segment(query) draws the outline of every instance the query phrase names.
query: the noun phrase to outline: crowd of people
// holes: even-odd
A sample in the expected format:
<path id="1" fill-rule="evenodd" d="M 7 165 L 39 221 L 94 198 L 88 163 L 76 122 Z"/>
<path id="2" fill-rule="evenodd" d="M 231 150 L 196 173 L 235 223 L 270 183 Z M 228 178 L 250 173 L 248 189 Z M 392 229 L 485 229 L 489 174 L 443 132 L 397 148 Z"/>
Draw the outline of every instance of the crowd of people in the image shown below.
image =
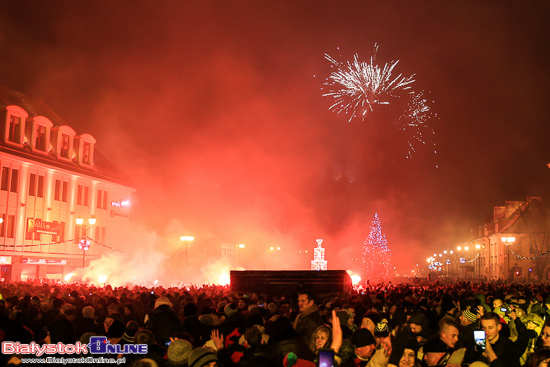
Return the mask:
<path id="1" fill-rule="evenodd" d="M 119 287 L 30 281 L 0 284 L 0 339 L 2 343 L 1 366 L 26 363 L 51 364 L 57 358 L 54 363 L 102 365 L 106 363 L 142 367 L 253 367 L 331 366 L 348 367 L 487 366 L 546 367 L 550 359 L 550 306 L 550 286 L 542 284 L 477 283 L 473 282 L 367 285 L 345 294 L 315 295 L 305 289 L 297 293 L 282 295 L 233 294 L 228 286 L 213 286 L 173 288 Z M 45 354 L 48 345 L 58 346 Z"/>

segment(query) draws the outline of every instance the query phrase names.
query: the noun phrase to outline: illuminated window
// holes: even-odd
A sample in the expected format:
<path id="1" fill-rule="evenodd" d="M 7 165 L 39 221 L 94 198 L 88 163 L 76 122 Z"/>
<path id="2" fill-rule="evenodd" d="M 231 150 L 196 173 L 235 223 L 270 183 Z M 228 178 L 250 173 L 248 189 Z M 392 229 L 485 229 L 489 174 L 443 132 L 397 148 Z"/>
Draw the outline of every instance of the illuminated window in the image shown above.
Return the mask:
<path id="1" fill-rule="evenodd" d="M 6 218 L 5 214 L 0 214 L 0 218 L 2 218 L 2 220 L 0 224 L 0 237 L 5 237 L 5 228 Z"/>
<path id="2" fill-rule="evenodd" d="M 7 220 L 7 230 L 6 237 L 9 238 L 14 238 L 15 236 L 15 215 L 8 215 Z"/>
<path id="3" fill-rule="evenodd" d="M 85 186 L 84 189 L 84 193 L 83 204 L 84 206 L 88 206 L 89 194 L 89 187 Z"/>
<path id="4" fill-rule="evenodd" d="M 35 149 L 42 151 L 46 151 L 46 134 L 47 130 L 46 126 L 38 125 L 36 125 L 36 132 Z"/>
<path id="5" fill-rule="evenodd" d="M 96 203 L 97 208 L 101 209 L 102 207 L 102 190 L 98 189 L 97 200 L 97 205 Z"/>
<path id="6" fill-rule="evenodd" d="M 61 141 L 61 143 L 60 156 L 64 158 L 69 159 L 70 146 L 70 142 L 71 138 L 68 134 L 62 134 Z"/>
<path id="7" fill-rule="evenodd" d="M 83 150 L 82 163 L 87 164 L 91 164 L 90 158 L 91 150 L 91 144 L 88 142 L 83 142 Z"/>
<path id="8" fill-rule="evenodd" d="M 2 171 L 1 184 L 0 186 L 1 190 L 7 191 L 8 189 L 9 180 L 10 168 L 8 167 L 2 167 Z"/>
<path id="9" fill-rule="evenodd" d="M 54 191 L 54 200 L 59 201 L 61 197 L 61 181 L 59 180 L 55 180 Z"/>
<path id="10" fill-rule="evenodd" d="M 6 117 L 7 117 L 4 124 L 4 142 L 12 144 L 19 145 L 21 148 L 23 144 L 23 134 L 25 131 L 25 122 L 28 116 L 27 112 L 20 107 L 13 105 L 5 107 L 7 112 Z"/>
<path id="11" fill-rule="evenodd" d="M 21 124 L 22 118 L 18 116 L 12 115 L 10 115 L 9 120 L 9 131 L 8 140 L 11 142 L 17 143 L 21 143 Z"/>
<path id="12" fill-rule="evenodd" d="M 78 185 L 77 192 L 77 205 L 82 205 L 82 201 L 83 187 L 82 185 Z"/>
<path id="13" fill-rule="evenodd" d="M 29 182 L 29 190 L 28 195 L 31 196 L 35 196 L 36 194 L 36 174 L 31 173 L 30 175 Z"/>
<path id="14" fill-rule="evenodd" d="M 12 169 L 11 172 L 11 184 L 10 191 L 16 193 L 18 192 L 18 177 L 19 171 L 15 169 Z"/>
<path id="15" fill-rule="evenodd" d="M 43 175 L 39 175 L 38 177 L 37 190 L 37 197 L 43 198 L 44 196 L 44 177 Z"/>
<path id="16" fill-rule="evenodd" d="M 68 183 L 67 181 L 63 181 L 62 190 L 62 202 L 67 202 L 68 192 Z"/>

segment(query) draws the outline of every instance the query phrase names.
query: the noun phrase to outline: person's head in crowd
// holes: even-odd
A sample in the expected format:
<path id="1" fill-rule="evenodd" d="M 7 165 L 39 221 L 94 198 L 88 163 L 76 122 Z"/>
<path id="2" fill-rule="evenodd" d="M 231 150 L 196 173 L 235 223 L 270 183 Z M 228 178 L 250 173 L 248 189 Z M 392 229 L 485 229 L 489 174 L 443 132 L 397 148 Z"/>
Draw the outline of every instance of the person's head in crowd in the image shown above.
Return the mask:
<path id="1" fill-rule="evenodd" d="M 118 320 L 114 320 L 112 324 L 110 326 L 106 334 L 106 335 L 108 339 L 111 344 L 117 344 L 122 338 L 126 330 L 126 329 L 122 322 Z"/>
<path id="2" fill-rule="evenodd" d="M 310 292 L 303 292 L 298 295 L 298 300 L 299 312 L 303 312 L 307 310 L 315 305 L 315 296 Z"/>
<path id="3" fill-rule="evenodd" d="M 224 313 L 226 317 L 231 317 L 237 313 L 238 312 L 237 307 L 234 303 L 229 303 L 225 305 L 224 309 Z"/>
<path id="4" fill-rule="evenodd" d="M 480 320 L 482 329 L 486 335 L 486 339 L 493 344 L 497 341 L 499 337 L 499 333 L 502 328 L 500 321 L 500 317 L 496 313 L 492 312 L 488 312 L 483 315 Z"/>
<path id="5" fill-rule="evenodd" d="M 543 327 L 540 335 L 541 337 L 543 347 L 550 348 L 550 322 L 546 322 Z"/>
<path id="6" fill-rule="evenodd" d="M 115 320 L 119 320 L 120 321 L 116 315 L 117 314 L 109 314 L 105 319 L 103 323 L 105 333 L 107 333 L 110 327 L 114 322 Z"/>
<path id="7" fill-rule="evenodd" d="M 155 339 L 154 334 L 150 331 L 146 329 L 139 329 L 136 333 L 134 338 L 135 342 L 135 344 L 146 344 L 150 345 L 155 344 Z"/>
<path id="8" fill-rule="evenodd" d="M 238 310 L 242 312 L 248 310 L 248 307 L 247 302 L 245 298 L 242 297 L 238 299 L 237 306 Z"/>
<path id="9" fill-rule="evenodd" d="M 377 324 L 375 329 L 374 331 L 374 335 L 376 343 L 375 344 L 377 348 L 380 344 L 381 344 L 387 347 L 391 347 L 390 334 L 390 328 L 387 322 L 383 321 L 382 321 Z"/>
<path id="10" fill-rule="evenodd" d="M 48 326 L 49 333 L 45 340 L 46 344 L 56 344 L 60 342 L 66 344 L 74 344 L 76 340 L 76 332 L 73 324 L 68 320 L 64 318 L 57 319 Z"/>
<path id="11" fill-rule="evenodd" d="M 447 352 L 447 346 L 441 339 L 437 338 L 428 341 L 423 347 L 424 361 L 427 366 L 437 366 L 439 362 Z"/>
<path id="12" fill-rule="evenodd" d="M 467 308 L 462 311 L 460 316 L 459 318 L 461 327 L 462 326 L 466 326 L 476 322 L 477 320 L 477 314 L 472 312 L 471 310 Z"/>
<path id="13" fill-rule="evenodd" d="M 125 330 L 122 336 L 121 344 L 133 344 L 135 341 L 135 335 L 139 329 L 139 324 L 134 320 L 130 320 L 126 325 Z"/>
<path id="14" fill-rule="evenodd" d="M 377 311 L 369 311 L 364 315 L 362 319 L 360 328 L 367 329 L 372 333 L 370 334 L 374 334 L 376 326 L 381 320 L 381 318 Z"/>
<path id="15" fill-rule="evenodd" d="M 93 319 L 95 315 L 95 310 L 93 306 L 85 306 L 82 310 L 82 316 L 85 318 L 89 318 Z"/>
<path id="16" fill-rule="evenodd" d="M 185 305 L 183 309 L 183 313 L 186 318 L 189 317 L 198 316 L 198 309 L 195 303 L 191 302 Z"/>
<path id="17" fill-rule="evenodd" d="M 366 359 L 370 358 L 373 354 L 375 350 L 375 341 L 374 337 L 371 332 L 367 329 L 363 329 L 359 328 L 352 334 L 351 342 L 355 349 L 356 356 L 361 359 Z"/>
<path id="18" fill-rule="evenodd" d="M 408 320 L 408 323 L 413 334 L 418 334 L 422 332 L 426 332 L 425 328 L 428 323 L 428 321 L 426 315 L 422 312 L 418 312 L 413 314 L 412 314 Z"/>
<path id="19" fill-rule="evenodd" d="M 267 308 L 271 314 L 271 315 L 275 315 L 277 312 L 277 308 L 278 310 L 277 304 L 274 302 L 270 302 L 269 304 L 268 302 Z"/>
<path id="20" fill-rule="evenodd" d="M 501 306 L 502 307 L 503 307 L 503 303 L 502 300 L 497 298 L 493 300 L 493 309 L 495 310 L 499 310 Z"/>
<path id="21" fill-rule="evenodd" d="M 159 367 L 156 361 L 150 358 L 143 358 L 136 361 L 136 362 L 131 365 L 134 367 Z"/>
<path id="22" fill-rule="evenodd" d="M 247 345 L 251 348 L 256 348 L 263 344 L 263 340 L 262 333 L 259 327 L 257 326 L 252 326 L 245 332 L 244 337 Z"/>
<path id="23" fill-rule="evenodd" d="M 550 350 L 548 349 L 539 349 L 533 353 L 530 358 L 529 363 L 525 366 L 528 367 L 547 367 L 550 362 Z"/>
<path id="24" fill-rule="evenodd" d="M 310 350 L 314 351 L 318 350 L 322 348 L 328 348 L 332 342 L 332 329 L 325 325 L 321 325 L 313 332 L 310 343 Z"/>
<path id="25" fill-rule="evenodd" d="M 218 367 L 218 357 L 209 349 L 200 347 L 193 350 L 190 354 L 188 358 L 188 367 Z"/>
<path id="26" fill-rule="evenodd" d="M 76 309 L 73 307 L 69 308 L 64 311 L 65 316 L 68 320 L 72 322 L 73 321 L 76 319 L 77 315 Z"/>
<path id="27" fill-rule="evenodd" d="M 165 297 L 159 297 L 155 302 L 155 309 L 163 305 L 168 305 L 166 306 L 172 307 L 172 304 L 169 298 Z"/>
<path id="28" fill-rule="evenodd" d="M 172 341 L 168 347 L 166 356 L 167 358 L 167 366 L 170 367 L 183 366 L 187 366 L 189 356 L 194 348 L 191 343 L 185 340 L 176 339 Z"/>
<path id="29" fill-rule="evenodd" d="M 442 341 L 446 344 L 448 348 L 454 348 L 458 341 L 459 327 L 452 319 L 441 319 L 439 326 L 439 336 Z"/>
<path id="30" fill-rule="evenodd" d="M 417 358 L 418 344 L 415 338 L 409 338 L 406 345 L 402 356 L 399 362 L 398 367 L 413 367 L 419 365 Z"/>
<path id="31" fill-rule="evenodd" d="M 134 306 L 130 302 L 126 302 L 123 307 L 123 314 L 127 316 L 132 315 L 133 313 Z"/>

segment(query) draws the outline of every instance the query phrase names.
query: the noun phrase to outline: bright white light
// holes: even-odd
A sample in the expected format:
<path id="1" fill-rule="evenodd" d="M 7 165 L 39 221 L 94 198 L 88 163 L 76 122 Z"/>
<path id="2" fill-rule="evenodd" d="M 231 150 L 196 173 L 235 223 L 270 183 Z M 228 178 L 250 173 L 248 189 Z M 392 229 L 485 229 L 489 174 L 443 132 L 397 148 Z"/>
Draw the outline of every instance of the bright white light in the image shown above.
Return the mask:
<path id="1" fill-rule="evenodd" d="M 100 275 L 98 278 L 99 283 L 106 283 L 108 277 L 106 276 L 108 275 Z"/>
<path id="2" fill-rule="evenodd" d="M 180 236 L 180 240 L 183 241 L 194 241 L 194 236 Z"/>
<path id="3" fill-rule="evenodd" d="M 64 280 L 68 282 L 69 282 L 74 275 L 74 273 L 69 273 L 65 275 Z"/>
<path id="4" fill-rule="evenodd" d="M 225 273 L 220 274 L 218 280 L 218 284 L 221 285 L 229 285 L 230 283 L 230 277 L 229 273 Z"/>
<path id="5" fill-rule="evenodd" d="M 152 283 L 157 284 L 158 282 L 158 280 L 156 280 Z"/>
<path id="6" fill-rule="evenodd" d="M 245 248 L 245 244 L 239 244 L 238 247 L 242 249 L 244 249 Z"/>
<path id="7" fill-rule="evenodd" d="M 361 277 L 359 275 L 355 274 L 353 275 L 351 275 L 352 284 L 355 285 L 356 285 L 361 282 Z"/>
<path id="8" fill-rule="evenodd" d="M 467 245 L 465 248 L 465 251 L 468 251 L 469 249 L 469 248 Z"/>

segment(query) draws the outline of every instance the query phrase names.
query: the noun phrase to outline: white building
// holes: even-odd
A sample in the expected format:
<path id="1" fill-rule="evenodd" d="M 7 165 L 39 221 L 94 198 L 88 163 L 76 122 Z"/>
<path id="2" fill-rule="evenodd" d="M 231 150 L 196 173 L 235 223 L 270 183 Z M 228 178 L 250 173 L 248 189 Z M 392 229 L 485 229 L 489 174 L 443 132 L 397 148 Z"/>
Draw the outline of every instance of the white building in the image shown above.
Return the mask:
<path id="1" fill-rule="evenodd" d="M 0 280 L 24 280 L 30 278 L 59 278 L 75 269 L 84 265 L 117 247 L 113 241 L 117 234 L 128 230 L 130 195 L 135 191 L 130 181 L 95 148 L 96 140 L 91 134 L 78 134 L 55 113 L 42 102 L 0 85 L 0 222 Z M 84 235 L 91 245 L 88 251 L 82 251 L 79 245 Z M 77 217 L 84 219 L 84 224 L 76 225 Z M 88 218 L 95 218 L 95 225 L 90 225 Z"/>

